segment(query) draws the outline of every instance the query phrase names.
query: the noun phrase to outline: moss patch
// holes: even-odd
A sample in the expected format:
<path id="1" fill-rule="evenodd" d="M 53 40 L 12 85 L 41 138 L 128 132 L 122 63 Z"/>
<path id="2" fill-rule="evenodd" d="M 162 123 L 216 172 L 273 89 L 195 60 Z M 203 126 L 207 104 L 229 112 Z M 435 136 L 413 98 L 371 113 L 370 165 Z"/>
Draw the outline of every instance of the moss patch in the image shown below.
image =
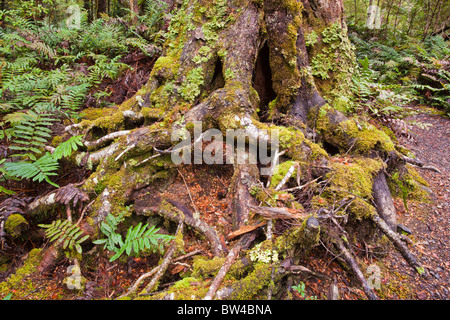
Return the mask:
<path id="1" fill-rule="evenodd" d="M 357 196 L 350 205 L 348 209 L 352 215 L 358 219 L 369 217 L 377 212 L 375 209 L 368 201 L 372 200 L 372 193 L 373 181 L 375 174 L 381 170 L 384 165 L 381 160 L 366 158 L 353 158 L 351 162 L 345 162 L 335 161 L 330 163 L 331 170 L 326 177 L 330 180 L 329 185 L 325 190 L 320 198 L 317 198 L 312 201 L 314 207 L 327 207 L 333 204 L 333 202 L 338 202 L 345 198 L 351 198 L 355 195 Z"/>
<path id="2" fill-rule="evenodd" d="M 13 238 L 17 238 L 28 228 L 28 224 L 26 220 L 22 215 L 18 214 L 11 214 L 6 221 L 4 227 L 6 232 L 12 236 Z"/>
<path id="3" fill-rule="evenodd" d="M 36 269 L 42 260 L 41 249 L 34 249 L 29 252 L 28 257 L 20 268 L 4 282 L 0 283 L 0 298 L 2 298 L 9 294 L 9 293 L 14 292 L 13 299 L 15 298 L 20 299 L 34 290 L 38 288 L 39 284 L 34 283 L 32 277 L 36 273 Z M 45 290 L 40 291 L 43 296 L 40 298 L 45 299 L 45 294 L 50 294 Z"/>
<path id="4" fill-rule="evenodd" d="M 386 152 L 394 151 L 395 147 L 394 144 L 388 135 L 371 124 L 357 118 L 347 119 L 338 111 L 328 105 L 324 105 L 317 113 L 317 118 L 315 122 L 316 127 L 323 137 L 325 141 L 339 148 L 341 152 L 346 152 L 350 150 L 354 153 L 363 154 L 372 150 L 376 150 Z"/>

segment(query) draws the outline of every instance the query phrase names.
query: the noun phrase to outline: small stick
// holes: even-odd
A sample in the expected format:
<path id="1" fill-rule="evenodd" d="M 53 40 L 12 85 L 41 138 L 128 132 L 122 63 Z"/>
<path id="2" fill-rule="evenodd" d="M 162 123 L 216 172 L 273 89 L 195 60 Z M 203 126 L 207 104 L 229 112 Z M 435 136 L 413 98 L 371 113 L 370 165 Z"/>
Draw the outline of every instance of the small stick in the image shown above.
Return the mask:
<path id="1" fill-rule="evenodd" d="M 237 244 L 237 246 L 230 250 L 230 251 L 223 265 L 219 271 L 216 277 L 213 281 L 206 295 L 203 299 L 204 300 L 212 300 L 214 296 L 231 266 L 241 250 L 241 246 Z"/>
<path id="2" fill-rule="evenodd" d="M 396 248 L 402 255 L 405 260 L 421 275 L 425 273 L 424 268 L 420 264 L 412 253 L 408 249 L 403 243 L 398 235 L 389 227 L 385 221 L 381 219 L 379 215 L 373 215 L 371 218 L 372 220 L 378 227 L 393 243 Z"/>
<path id="3" fill-rule="evenodd" d="M 178 173 L 179 173 L 183 180 L 189 196 L 192 203 L 193 207 L 195 211 L 194 216 L 195 219 L 198 219 L 199 217 L 199 213 L 196 207 L 191 194 L 185 179 L 183 175 L 179 169 L 177 169 Z"/>
<path id="4" fill-rule="evenodd" d="M 343 243 L 339 239 L 335 239 L 337 240 L 336 242 L 340 251 L 341 251 L 345 260 L 349 265 L 354 272 L 361 284 L 365 293 L 370 300 L 378 300 L 378 298 L 372 289 L 367 282 L 357 263 L 354 259 L 350 253 L 345 247 Z"/>
<path id="5" fill-rule="evenodd" d="M 276 186 L 275 191 L 278 191 L 285 185 L 292 175 L 296 166 L 296 164 L 295 164 L 291 166 L 285 175 L 280 183 Z"/>
<path id="6" fill-rule="evenodd" d="M 115 161 L 117 161 L 126 153 L 136 147 L 136 144 L 132 144 L 132 145 L 128 147 L 121 153 L 115 158 Z"/>
<path id="7" fill-rule="evenodd" d="M 156 272 L 155 276 L 152 279 L 145 289 L 146 293 L 150 293 L 152 291 L 157 288 L 157 283 L 167 269 L 170 264 L 172 261 L 173 256 L 175 253 L 177 245 L 176 244 L 174 239 L 173 242 L 169 249 L 167 251 L 165 257 L 163 261 Z M 184 220 L 181 220 L 178 225 L 176 233 L 176 237 L 177 236 L 181 233 L 182 233 L 182 228 L 184 224 Z"/>

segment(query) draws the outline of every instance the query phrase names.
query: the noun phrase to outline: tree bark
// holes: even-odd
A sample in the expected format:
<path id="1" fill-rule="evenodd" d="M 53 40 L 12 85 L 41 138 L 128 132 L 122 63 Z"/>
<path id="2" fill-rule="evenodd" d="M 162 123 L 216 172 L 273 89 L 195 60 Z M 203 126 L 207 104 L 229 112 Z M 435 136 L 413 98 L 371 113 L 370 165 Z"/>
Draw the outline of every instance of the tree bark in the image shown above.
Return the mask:
<path id="1" fill-rule="evenodd" d="M 233 137 L 231 151 L 237 152 L 234 142 L 244 135 L 246 144 L 245 151 L 250 148 L 250 141 L 266 142 L 269 150 L 279 148 L 283 154 L 281 161 L 291 160 L 304 168 L 306 173 L 297 179 L 308 180 L 304 185 L 291 188 L 293 178 L 286 179 L 278 190 L 270 188 L 270 178 L 262 174 L 261 168 L 273 165 L 258 158 L 258 163 L 233 163 L 234 174 L 229 187 L 229 213 L 233 221 L 232 232 L 261 224 L 260 216 L 250 210 L 272 219 L 297 221 L 286 232 L 288 241 L 278 246 L 290 255 L 317 244 L 321 231 L 314 215 L 318 208 L 314 206 L 309 215 L 304 215 L 299 202 L 291 199 L 291 204 L 283 204 L 283 196 L 291 195 L 283 187 L 297 191 L 318 179 L 331 180 L 327 175 L 333 155 L 316 143 L 316 134 L 322 143 L 355 158 L 376 157 L 384 160 L 394 148 L 389 138 L 379 131 L 334 109 L 334 101 L 349 93 L 345 83 L 351 78 L 351 66 L 354 62 L 343 19 L 343 4 L 341 0 L 265 0 L 201 1 L 188 0 L 178 3 L 167 32 L 162 56 L 156 61 L 148 81 L 134 96 L 117 107 L 115 113 L 92 120 L 85 120 L 67 128 L 67 133 L 84 134 L 87 151 L 76 156 L 80 163 L 94 171 L 81 187 L 93 202 L 89 218 L 98 226 L 109 213 L 118 214 L 134 203 L 133 193 L 151 185 L 162 187 L 176 170 L 172 157 L 179 142 L 172 139 L 175 134 L 194 136 L 187 144 L 189 150 L 195 147 L 204 130 L 215 129 L 225 135 L 231 130 L 238 131 L 240 136 Z M 148 215 L 158 214 L 177 223 L 182 222 L 207 238 L 212 255 L 221 257 L 229 252 L 217 230 L 205 222 L 201 211 L 196 218 L 184 208 L 189 203 L 177 205 L 179 198 L 175 201 L 159 203 L 153 207 L 135 205 L 132 210 L 135 214 Z M 384 175 L 380 175 L 374 181 L 374 200 L 379 202 L 380 215 L 394 218 Z M 282 276 L 265 267 L 253 271 L 253 276 L 248 276 L 248 281 L 263 277 L 259 290 L 276 277 Z M 256 230 L 249 233 L 238 233 L 239 248 L 246 250 L 256 238 Z M 51 208 L 55 203 L 55 193 L 32 203 L 31 209 Z M 219 287 L 222 276 L 240 251 L 236 249 L 228 254 L 227 264 L 208 296 L 212 298 Z M 258 192 L 265 184 L 269 187 L 263 191 L 272 192 L 272 208 L 257 207 L 264 201 Z M 234 283 L 232 297 L 241 297 L 239 291 L 253 287 L 252 283 L 238 284 Z M 328 181 L 315 195 L 319 199 L 336 191 L 329 187 Z M 202 122 L 202 132 L 196 137 L 195 123 Z M 272 129 L 279 131 L 279 144 L 274 143 Z M 130 121 L 130 113 L 142 121 Z M 362 178 L 371 182 L 371 172 Z M 309 216 L 304 224 L 297 223 Z M 360 194 L 359 190 L 345 190 Z M 362 188 L 356 183 L 351 188 Z M 353 169 L 350 165 L 343 170 Z M 320 172 L 315 176 L 310 172 Z"/>
<path id="2" fill-rule="evenodd" d="M 383 171 L 382 171 L 377 174 L 374 180 L 373 185 L 373 196 L 377 211 L 379 215 L 387 224 L 393 231 L 396 231 L 397 227 L 396 211 L 389 188 L 386 179 L 385 175 Z"/>

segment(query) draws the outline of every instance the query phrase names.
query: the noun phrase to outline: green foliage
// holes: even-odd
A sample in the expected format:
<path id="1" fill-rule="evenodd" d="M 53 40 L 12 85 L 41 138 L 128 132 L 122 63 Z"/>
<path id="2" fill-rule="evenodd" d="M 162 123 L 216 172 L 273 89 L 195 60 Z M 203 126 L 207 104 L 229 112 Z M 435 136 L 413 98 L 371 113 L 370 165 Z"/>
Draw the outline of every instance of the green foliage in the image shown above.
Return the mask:
<path id="1" fill-rule="evenodd" d="M 49 176 L 54 175 L 49 169 L 58 169 L 57 160 L 67 156 L 81 146 L 81 137 L 74 137 L 56 149 L 52 156 L 43 153 L 52 135 L 52 127 L 66 119 L 70 121 L 77 120 L 89 93 L 100 105 L 107 92 L 99 90 L 101 82 L 106 79 L 116 80 L 129 66 L 121 62 L 121 58 L 137 48 L 147 55 L 153 55 L 158 46 L 149 46 L 151 40 L 160 39 L 162 35 L 152 36 L 161 26 L 165 5 L 163 1 L 145 1 L 143 15 L 138 18 L 148 27 L 129 25 L 120 17 L 115 18 L 106 15 L 89 23 L 84 12 L 81 17 L 81 29 L 70 29 L 65 25 L 67 4 L 50 0 L 38 1 L 32 0 L 20 2 L 8 2 L 7 10 L 0 11 L 0 17 L 3 23 L 0 29 L 0 139 L 7 148 L 2 150 L 2 159 L 0 163 L 0 182 L 10 179 L 23 179 L 28 176 L 34 181 L 45 181 L 50 183 Z M 10 190 L 0 185 L 0 192 L 10 194 Z"/>
<path id="2" fill-rule="evenodd" d="M 83 137 L 84 136 L 80 135 L 78 136 L 74 136 L 68 139 L 67 141 L 63 142 L 56 147 L 52 155 L 55 160 L 58 160 L 67 157 L 69 157 L 72 153 L 73 152 L 77 150 L 79 146 L 83 146 L 83 142 L 82 141 Z"/>
<path id="3" fill-rule="evenodd" d="M 111 262 L 119 258 L 124 252 L 129 256 L 133 251 L 136 255 L 145 250 L 155 251 L 163 252 L 165 245 L 175 238 L 173 236 L 156 233 L 160 230 L 154 226 L 140 223 L 134 227 L 132 226 L 128 229 L 124 241 L 121 234 L 117 232 L 118 225 L 123 221 L 123 213 L 116 217 L 111 214 L 109 214 L 101 224 L 100 229 L 107 238 L 93 241 L 94 244 L 103 244 L 104 248 L 115 253 L 110 259 Z"/>
<path id="4" fill-rule="evenodd" d="M 428 38 L 422 43 L 412 39 L 401 47 L 391 47 L 384 43 L 373 41 L 366 41 L 354 33 L 350 38 L 357 48 L 357 56 L 361 66 L 358 72 L 353 76 L 353 90 L 361 102 L 366 103 L 373 115 L 384 114 L 388 115 L 401 114 L 403 106 L 413 101 L 417 101 L 431 106 L 445 109 L 450 114 L 450 64 L 448 60 L 449 49 L 442 37 L 438 36 Z"/>
<path id="5" fill-rule="evenodd" d="M 36 181 L 40 182 L 45 181 L 54 186 L 58 188 L 58 185 L 52 182 L 49 178 L 49 176 L 54 176 L 58 174 L 54 172 L 58 169 L 58 162 L 53 157 L 50 153 L 46 153 L 46 154 L 34 162 L 12 162 L 4 163 L 4 168 L 9 176 L 22 179 L 32 179 L 32 181 Z"/>
<path id="6" fill-rule="evenodd" d="M 11 155 L 11 157 L 15 157 L 19 156 L 24 158 L 28 158 L 32 160 L 37 160 L 35 155 L 42 154 L 41 148 L 45 146 L 47 139 L 51 137 L 51 130 L 48 128 L 54 120 L 49 113 L 45 113 L 39 114 L 29 110 L 26 113 L 22 112 L 16 112 L 8 114 L 4 118 L 5 123 L 9 123 L 12 127 L 10 146 L 8 149 L 24 153 Z"/>
<path id="7" fill-rule="evenodd" d="M 301 282 L 299 284 L 295 286 L 291 286 L 291 288 L 295 290 L 306 300 L 317 300 L 317 296 L 306 296 L 305 283 Z"/>
<path id="8" fill-rule="evenodd" d="M 52 182 L 49 178 L 51 176 L 57 176 L 56 172 L 59 168 L 58 160 L 71 155 L 73 151 L 77 151 L 78 147 L 83 145 L 82 140 L 82 136 L 74 136 L 57 146 L 52 154 L 48 152 L 37 160 L 32 154 L 28 154 L 30 159 L 35 160 L 34 162 L 27 161 L 11 162 L 0 162 L 3 167 L 0 167 L 0 171 L 8 178 L 30 179 L 39 182 L 45 181 L 54 186 L 59 187 L 58 185 Z M 3 187 L 0 191 L 10 194 L 12 192 Z"/>
<path id="9" fill-rule="evenodd" d="M 62 245 L 63 249 L 69 248 L 72 251 L 74 247 L 78 253 L 82 253 L 81 243 L 90 237 L 86 235 L 82 237 L 83 231 L 79 227 L 68 220 L 57 220 L 49 224 L 39 224 L 39 226 L 46 229 L 46 236 L 51 242 L 55 242 L 56 245 Z"/>

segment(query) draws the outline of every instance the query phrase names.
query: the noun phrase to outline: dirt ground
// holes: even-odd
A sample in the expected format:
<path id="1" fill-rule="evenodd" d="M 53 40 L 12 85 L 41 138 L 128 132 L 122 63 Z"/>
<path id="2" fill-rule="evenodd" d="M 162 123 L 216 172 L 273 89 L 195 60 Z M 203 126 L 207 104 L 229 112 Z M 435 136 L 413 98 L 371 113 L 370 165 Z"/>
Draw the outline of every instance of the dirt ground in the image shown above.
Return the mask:
<path id="1" fill-rule="evenodd" d="M 428 183 L 432 192 L 430 202 L 426 203 L 411 202 L 407 203 L 409 211 L 406 211 L 402 201 L 397 199 L 396 206 L 398 213 L 398 222 L 413 230 L 410 236 L 414 243 L 410 248 L 420 261 L 428 273 L 428 276 L 419 276 L 408 266 L 399 253 L 393 251 L 387 258 L 384 273 L 390 272 L 396 274 L 395 278 L 390 279 L 392 285 L 401 286 L 402 281 L 411 291 L 405 298 L 400 294 L 391 297 L 402 299 L 431 299 L 448 300 L 450 296 L 450 247 L 449 243 L 450 233 L 450 124 L 449 118 L 434 114 L 430 110 L 419 113 L 404 120 L 411 123 L 418 122 L 419 126 L 409 125 L 413 141 L 404 138 L 400 140 L 404 146 L 411 150 L 425 165 L 437 167 L 442 173 L 421 169 L 417 169 Z M 429 124 L 424 126 L 419 124 Z"/>

